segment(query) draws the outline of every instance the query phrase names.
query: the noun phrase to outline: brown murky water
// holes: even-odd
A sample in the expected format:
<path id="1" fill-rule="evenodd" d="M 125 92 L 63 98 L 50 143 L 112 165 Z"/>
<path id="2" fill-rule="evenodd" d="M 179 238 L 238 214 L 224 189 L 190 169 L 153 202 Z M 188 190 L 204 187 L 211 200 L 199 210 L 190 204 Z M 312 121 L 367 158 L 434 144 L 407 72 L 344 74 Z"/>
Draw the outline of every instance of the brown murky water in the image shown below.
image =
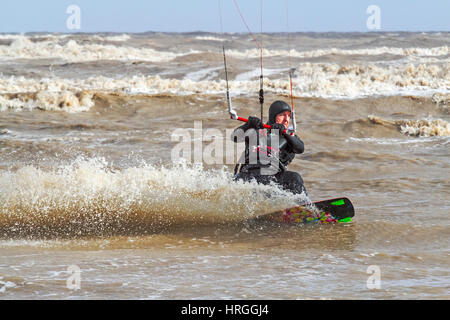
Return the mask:
<path id="1" fill-rule="evenodd" d="M 253 223 L 247 219 L 295 204 L 299 198 L 273 187 L 232 182 L 233 157 L 241 155 L 228 144 L 230 131 L 240 124 L 227 116 L 221 46 L 226 44 L 234 108 L 243 116 L 258 115 L 259 53 L 245 34 L 148 34 L 120 35 L 0 35 L 0 298 L 5 299 L 362 299 L 448 299 L 450 283 L 449 255 L 450 223 L 449 100 L 450 80 L 449 33 L 292 34 L 292 51 L 287 47 L 284 34 L 265 35 L 264 61 L 266 110 L 272 101 L 280 99 L 290 102 L 287 57 L 296 69 L 293 80 L 298 134 L 305 143 L 305 153 L 297 156 L 289 168 L 301 174 L 313 201 L 346 195 L 354 204 L 357 213 L 352 224 L 329 226 L 310 225 L 294 226 Z M 175 134 L 185 134 L 190 140 L 189 160 L 201 160 L 201 164 L 175 163 L 173 150 L 181 143 Z M 79 269 L 80 290 L 71 290 L 69 283 Z M 372 270 L 378 270 L 380 288 L 371 288 Z"/>

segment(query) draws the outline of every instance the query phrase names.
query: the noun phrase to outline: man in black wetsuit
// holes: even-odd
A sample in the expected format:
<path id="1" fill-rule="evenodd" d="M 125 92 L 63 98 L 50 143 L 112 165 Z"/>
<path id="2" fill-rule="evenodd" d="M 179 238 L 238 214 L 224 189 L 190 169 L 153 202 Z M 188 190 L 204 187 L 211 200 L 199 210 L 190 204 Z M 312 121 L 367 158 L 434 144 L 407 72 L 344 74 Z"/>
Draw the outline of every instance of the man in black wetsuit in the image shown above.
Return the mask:
<path id="1" fill-rule="evenodd" d="M 268 184 L 272 181 L 280 185 L 284 189 L 289 191 L 295 194 L 306 193 L 301 176 L 297 172 L 287 171 L 286 167 L 294 158 L 296 154 L 304 153 L 304 144 L 295 134 L 283 133 L 284 130 L 288 128 L 291 117 L 291 109 L 289 105 L 282 101 L 276 101 L 269 107 L 269 120 L 267 123 L 272 129 L 263 129 L 263 124 L 259 118 L 250 116 L 247 123 L 235 129 L 231 137 L 234 142 L 246 142 L 245 151 L 235 168 L 235 179 L 240 179 L 247 181 L 254 179 L 259 183 Z"/>

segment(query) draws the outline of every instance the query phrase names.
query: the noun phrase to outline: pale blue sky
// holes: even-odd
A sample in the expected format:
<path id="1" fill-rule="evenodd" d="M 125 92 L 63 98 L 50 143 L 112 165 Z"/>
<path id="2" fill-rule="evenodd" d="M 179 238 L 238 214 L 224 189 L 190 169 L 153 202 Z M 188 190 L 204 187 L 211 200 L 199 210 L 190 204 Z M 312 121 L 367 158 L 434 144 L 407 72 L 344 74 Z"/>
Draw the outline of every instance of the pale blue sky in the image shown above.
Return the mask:
<path id="1" fill-rule="evenodd" d="M 74 32 L 135 32 L 156 31 L 179 32 L 200 31 L 221 32 L 218 6 L 219 0 L 48 0 L 7 0 L 0 3 L 0 32 Z M 366 24 L 369 15 L 365 12 L 369 5 L 379 5 L 381 12 L 381 31 L 450 31 L 450 0 L 288 0 L 290 32 L 302 31 L 329 32 L 369 31 Z M 286 0 L 263 0 L 263 32 L 286 32 Z M 232 0 L 220 0 L 222 10 L 224 32 L 248 32 L 241 20 Z M 252 31 L 260 32 L 260 0 L 237 0 L 240 7 Z M 65 26 L 69 16 L 66 12 L 68 6 L 74 4 L 81 8 L 81 28 L 77 30 L 70 30 Z"/>

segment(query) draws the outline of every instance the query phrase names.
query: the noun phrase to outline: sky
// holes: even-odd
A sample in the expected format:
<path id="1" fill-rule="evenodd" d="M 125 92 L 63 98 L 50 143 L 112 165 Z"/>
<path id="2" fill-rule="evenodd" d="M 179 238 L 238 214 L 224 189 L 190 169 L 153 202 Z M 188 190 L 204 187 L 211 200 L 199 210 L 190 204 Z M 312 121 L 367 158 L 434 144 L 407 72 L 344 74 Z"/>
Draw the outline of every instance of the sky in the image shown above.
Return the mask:
<path id="1" fill-rule="evenodd" d="M 390 31 L 450 31 L 450 0 L 126 0 L 7 0 L 0 3 L 0 33 L 43 32 L 144 32 L 148 31 L 169 32 L 190 32 L 194 31 L 217 32 L 248 32 L 233 1 L 237 2 L 251 31 L 257 33 L 261 31 L 261 2 L 262 10 L 263 32 L 347 32 Z M 74 20 L 73 12 L 66 13 L 70 5 L 76 5 L 79 9 L 79 20 Z M 374 11 L 367 13 L 368 6 L 377 6 L 379 14 L 375 18 Z M 368 20 L 373 22 L 368 28 Z"/>

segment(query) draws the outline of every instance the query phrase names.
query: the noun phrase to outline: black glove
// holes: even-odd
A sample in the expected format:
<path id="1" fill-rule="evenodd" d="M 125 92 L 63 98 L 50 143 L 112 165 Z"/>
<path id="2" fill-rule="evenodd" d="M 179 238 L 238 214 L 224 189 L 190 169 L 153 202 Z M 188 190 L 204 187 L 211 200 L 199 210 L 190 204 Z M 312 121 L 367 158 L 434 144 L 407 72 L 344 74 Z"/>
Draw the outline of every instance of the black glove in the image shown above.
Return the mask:
<path id="1" fill-rule="evenodd" d="M 256 117 L 250 116 L 249 116 L 248 120 L 248 124 L 249 128 L 258 129 L 264 128 L 263 127 L 263 125 L 260 119 Z"/>
<path id="2" fill-rule="evenodd" d="M 279 135 L 283 134 L 283 131 L 286 129 L 283 124 L 275 123 L 271 125 L 272 131 L 274 132 L 278 132 Z"/>

